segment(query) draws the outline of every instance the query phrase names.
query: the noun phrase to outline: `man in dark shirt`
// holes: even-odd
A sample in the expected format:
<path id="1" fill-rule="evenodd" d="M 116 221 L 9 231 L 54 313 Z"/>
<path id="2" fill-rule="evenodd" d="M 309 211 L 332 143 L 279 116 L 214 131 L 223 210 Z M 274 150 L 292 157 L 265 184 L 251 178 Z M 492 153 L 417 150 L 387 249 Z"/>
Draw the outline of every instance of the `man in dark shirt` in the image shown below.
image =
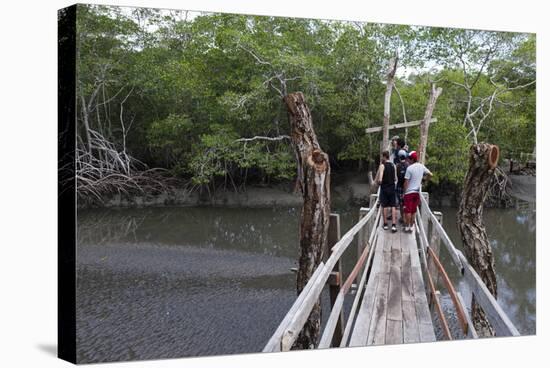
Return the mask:
<path id="1" fill-rule="evenodd" d="M 397 173 L 395 165 L 390 160 L 390 156 L 388 151 L 384 151 L 382 154 L 382 161 L 380 165 L 376 176 L 376 180 L 380 186 L 380 204 L 383 210 L 384 230 L 388 230 L 387 217 L 387 209 L 391 207 L 392 228 L 392 232 L 397 232 L 396 223 L 396 196 L 395 191 L 397 180 Z"/>
<path id="2" fill-rule="evenodd" d="M 403 223 L 404 216 L 403 211 L 403 188 L 405 177 L 406 170 L 409 164 L 408 159 L 407 161 L 408 155 L 405 150 L 400 150 L 398 153 L 398 157 L 399 161 L 396 166 L 397 174 L 396 199 L 398 203 L 400 214 L 400 223 Z"/>

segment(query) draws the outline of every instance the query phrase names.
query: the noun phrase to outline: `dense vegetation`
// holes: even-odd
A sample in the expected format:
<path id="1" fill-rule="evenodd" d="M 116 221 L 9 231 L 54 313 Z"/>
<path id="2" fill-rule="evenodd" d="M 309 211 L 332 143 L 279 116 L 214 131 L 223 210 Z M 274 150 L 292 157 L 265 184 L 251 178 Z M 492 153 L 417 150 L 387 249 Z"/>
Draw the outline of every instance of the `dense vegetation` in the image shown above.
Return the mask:
<path id="1" fill-rule="evenodd" d="M 444 89 L 433 114 L 439 121 L 431 125 L 427 153 L 427 163 L 435 174 L 434 183 L 453 188 L 460 184 L 464 176 L 468 145 L 476 141 L 487 141 L 500 145 L 504 157 L 521 152 L 532 152 L 535 144 L 535 35 L 527 34 L 268 17 L 79 5 L 77 17 L 77 41 L 78 83 L 77 87 L 79 152 L 82 184 L 107 183 L 109 178 L 120 180 L 151 167 L 165 168 L 170 175 L 201 186 L 236 188 L 251 183 L 267 183 L 292 179 L 295 174 L 294 154 L 289 146 L 287 114 L 280 98 L 287 93 L 302 90 L 312 111 L 315 128 L 324 151 L 330 155 L 333 171 L 367 171 L 377 158 L 381 133 L 365 134 L 365 128 L 382 125 L 385 77 L 388 61 L 397 51 L 399 59 L 396 87 L 391 99 L 391 122 L 422 120 L 432 81 Z M 416 148 L 419 137 L 418 127 L 390 133 L 405 136 L 409 147 Z M 100 173 L 103 167 L 109 167 L 108 175 Z"/>

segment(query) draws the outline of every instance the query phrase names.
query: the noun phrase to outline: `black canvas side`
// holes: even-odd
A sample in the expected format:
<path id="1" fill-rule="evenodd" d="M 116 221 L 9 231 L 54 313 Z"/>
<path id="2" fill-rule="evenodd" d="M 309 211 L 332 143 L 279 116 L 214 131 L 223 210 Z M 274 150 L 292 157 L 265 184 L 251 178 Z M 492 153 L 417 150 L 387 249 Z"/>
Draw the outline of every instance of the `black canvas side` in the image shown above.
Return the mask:
<path id="1" fill-rule="evenodd" d="M 58 357 L 76 364 L 76 211 L 76 189 L 75 168 L 76 106 L 75 102 L 76 70 L 76 4 L 58 11 Z"/>

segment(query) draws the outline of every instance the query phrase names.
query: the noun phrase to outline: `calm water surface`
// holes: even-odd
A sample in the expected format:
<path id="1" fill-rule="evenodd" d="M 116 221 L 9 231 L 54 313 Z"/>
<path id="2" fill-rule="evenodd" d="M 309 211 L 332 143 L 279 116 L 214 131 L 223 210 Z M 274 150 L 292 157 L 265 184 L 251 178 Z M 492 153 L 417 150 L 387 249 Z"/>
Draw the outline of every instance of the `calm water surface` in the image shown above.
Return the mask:
<path id="1" fill-rule="evenodd" d="M 77 284 L 77 353 L 80 363 L 91 362 L 179 357 L 254 352 L 261 350 L 295 299 L 295 275 L 288 270 L 296 265 L 299 209 L 149 208 L 145 209 L 109 209 L 80 211 L 78 215 Z M 523 335 L 535 333 L 535 213 L 528 210 L 486 209 L 485 218 L 494 251 L 498 276 L 499 302 Z M 455 224 L 455 209 L 443 208 L 444 224 L 457 247 L 460 241 Z M 335 208 L 341 215 L 343 233 L 356 222 L 358 208 Z M 467 299 L 469 294 L 465 284 L 459 282 L 459 290 Z M 449 298 L 443 293 L 443 302 L 448 310 L 452 310 Z M 348 265 L 356 252 L 354 245 L 348 252 Z M 449 270 L 453 268 L 442 250 L 443 260 Z M 458 275 L 451 272 L 451 277 L 458 279 Z"/>

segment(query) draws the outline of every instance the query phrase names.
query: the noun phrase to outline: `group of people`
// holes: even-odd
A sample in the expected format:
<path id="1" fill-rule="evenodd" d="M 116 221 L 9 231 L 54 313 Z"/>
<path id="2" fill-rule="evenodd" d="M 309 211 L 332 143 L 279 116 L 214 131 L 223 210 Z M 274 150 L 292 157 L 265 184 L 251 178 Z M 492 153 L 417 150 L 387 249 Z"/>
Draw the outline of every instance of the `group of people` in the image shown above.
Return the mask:
<path id="1" fill-rule="evenodd" d="M 380 166 L 376 175 L 376 181 L 380 186 L 379 202 L 383 210 L 383 229 L 388 230 L 389 228 L 387 220 L 392 219 L 391 229 L 393 233 L 397 232 L 397 207 L 399 209 L 405 232 L 412 232 L 414 227 L 414 218 L 418 207 L 420 203 L 420 195 L 422 179 L 426 176 L 429 178 L 433 175 L 422 163 L 418 162 L 418 155 L 416 151 L 408 151 L 408 148 L 403 140 L 397 136 L 392 137 L 392 150 L 383 152 Z M 389 209 L 392 214 L 387 214 Z"/>

